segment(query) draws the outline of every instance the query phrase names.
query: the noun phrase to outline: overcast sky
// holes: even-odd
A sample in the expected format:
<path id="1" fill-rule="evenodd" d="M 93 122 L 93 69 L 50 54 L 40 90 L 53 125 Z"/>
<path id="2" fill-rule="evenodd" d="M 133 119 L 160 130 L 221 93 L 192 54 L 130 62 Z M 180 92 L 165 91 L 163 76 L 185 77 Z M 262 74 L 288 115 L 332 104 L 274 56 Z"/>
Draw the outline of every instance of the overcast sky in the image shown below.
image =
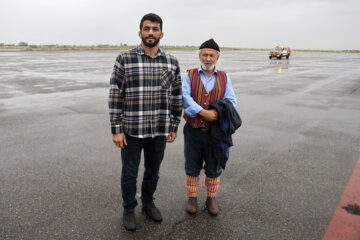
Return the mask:
<path id="1" fill-rule="evenodd" d="M 336 50 L 355 49 L 360 50 L 360 0 L 215 0 L 204 1 L 188 0 L 59 0 L 0 0 L 0 43 L 12 43 L 17 44 L 22 41 L 32 44 L 68 44 L 83 45 L 116 44 L 125 43 L 129 45 L 137 45 L 140 41 L 138 35 L 140 18 L 145 14 L 151 12 L 156 13 L 162 17 L 164 23 L 163 27 L 164 37 L 161 42 L 162 45 L 191 45 L 198 46 L 204 41 L 213 37 L 221 47 L 225 46 L 247 48 L 271 48 L 279 44 L 287 45 L 295 49 L 321 49 Z"/>

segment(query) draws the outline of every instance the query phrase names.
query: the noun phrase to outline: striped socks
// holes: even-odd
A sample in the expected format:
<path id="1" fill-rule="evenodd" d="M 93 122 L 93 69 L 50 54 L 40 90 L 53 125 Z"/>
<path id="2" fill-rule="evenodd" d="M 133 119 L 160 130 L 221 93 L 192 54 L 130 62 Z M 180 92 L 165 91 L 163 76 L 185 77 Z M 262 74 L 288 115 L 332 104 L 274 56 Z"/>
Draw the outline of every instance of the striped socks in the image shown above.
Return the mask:
<path id="1" fill-rule="evenodd" d="M 199 176 L 195 177 L 194 177 L 187 175 L 186 176 L 186 190 L 189 197 L 196 198 L 198 194 L 199 184 Z"/>
<path id="2" fill-rule="evenodd" d="M 207 191 L 207 196 L 210 198 L 215 198 L 217 191 L 219 187 L 220 179 L 220 177 L 214 178 L 210 178 L 206 176 L 205 177 L 205 184 Z"/>
<path id="3" fill-rule="evenodd" d="M 187 175 L 186 176 L 186 190 L 189 197 L 196 198 L 198 194 L 199 184 L 199 176 L 195 177 L 194 177 Z M 210 178 L 206 176 L 205 177 L 205 184 L 207 193 L 207 197 L 212 198 L 214 198 L 215 197 L 218 190 L 220 181 L 220 177 L 214 178 Z"/>

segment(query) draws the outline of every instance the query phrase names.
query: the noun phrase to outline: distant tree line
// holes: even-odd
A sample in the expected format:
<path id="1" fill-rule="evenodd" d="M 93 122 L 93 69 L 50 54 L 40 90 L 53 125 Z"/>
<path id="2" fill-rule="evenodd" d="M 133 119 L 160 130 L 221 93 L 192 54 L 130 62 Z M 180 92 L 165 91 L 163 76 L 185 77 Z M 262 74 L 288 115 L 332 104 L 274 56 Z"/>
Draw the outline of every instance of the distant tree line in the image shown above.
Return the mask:
<path id="1" fill-rule="evenodd" d="M 30 51 L 34 50 L 39 51 L 57 51 L 80 50 L 123 50 L 130 49 L 134 47 L 134 45 L 130 45 L 121 42 L 119 45 L 102 44 L 94 45 L 88 46 L 90 45 L 61 45 L 57 44 L 37 45 L 30 45 L 26 42 L 22 41 L 17 44 L 10 44 L 0 43 L 0 49 L 15 49 L 25 51 Z M 360 53 L 360 50 L 325 50 L 303 49 L 293 49 L 293 51 L 304 52 L 323 52 L 344 53 Z M 161 45 L 161 48 L 171 50 L 195 50 L 199 48 L 197 46 L 187 45 L 183 46 L 179 45 Z M 222 50 L 235 50 L 252 51 L 269 51 L 269 49 L 244 48 L 243 48 L 222 47 Z"/>

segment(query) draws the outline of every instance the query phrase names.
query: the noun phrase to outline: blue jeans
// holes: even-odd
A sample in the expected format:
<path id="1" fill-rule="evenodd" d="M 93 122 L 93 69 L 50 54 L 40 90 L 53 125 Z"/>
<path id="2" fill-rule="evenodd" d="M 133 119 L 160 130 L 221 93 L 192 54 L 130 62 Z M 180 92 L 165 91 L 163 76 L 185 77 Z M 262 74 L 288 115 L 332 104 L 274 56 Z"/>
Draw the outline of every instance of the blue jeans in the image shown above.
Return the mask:
<path id="1" fill-rule="evenodd" d="M 141 158 L 142 149 L 144 149 L 144 165 L 145 169 L 143 179 L 141 193 L 142 206 L 145 207 L 153 203 L 154 198 L 153 195 L 156 189 L 159 176 L 160 165 L 164 156 L 164 153 L 166 145 L 166 136 L 160 136 L 153 138 L 137 138 L 126 135 L 127 145 L 125 149 L 121 149 L 122 165 L 121 187 L 123 202 L 123 206 L 125 210 L 130 212 L 133 211 L 137 204 L 136 196 L 138 171 Z"/>
<path id="2" fill-rule="evenodd" d="M 199 176 L 201 169 L 204 168 L 206 176 L 210 178 L 216 178 L 220 176 L 222 172 L 222 169 L 219 163 L 216 162 L 212 154 L 210 154 L 211 149 L 209 147 L 210 139 L 211 137 L 209 132 L 204 132 L 199 129 L 194 128 L 190 125 L 187 122 L 183 128 L 184 140 L 185 169 L 186 174 L 190 176 L 195 177 Z"/>

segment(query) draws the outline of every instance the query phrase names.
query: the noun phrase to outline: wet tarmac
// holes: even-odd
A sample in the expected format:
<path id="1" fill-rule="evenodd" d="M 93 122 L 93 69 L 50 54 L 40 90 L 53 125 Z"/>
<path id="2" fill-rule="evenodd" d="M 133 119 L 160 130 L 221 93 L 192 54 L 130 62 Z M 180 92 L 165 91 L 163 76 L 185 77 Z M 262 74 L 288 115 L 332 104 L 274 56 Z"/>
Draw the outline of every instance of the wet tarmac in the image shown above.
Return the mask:
<path id="1" fill-rule="evenodd" d="M 223 52 L 219 68 L 227 72 L 231 79 L 238 101 L 237 109 L 243 120 L 243 125 L 233 136 L 234 145 L 230 150 L 230 157 L 226 169 L 221 176 L 220 188 L 217 197 L 221 211 L 217 217 L 210 216 L 205 209 L 205 187 L 201 183 L 199 199 L 200 212 L 192 217 L 185 212 L 186 200 L 183 150 L 182 121 L 176 142 L 167 145 L 165 157 L 161 168 L 155 203 L 163 213 L 164 219 L 161 224 L 150 221 L 141 210 L 141 203 L 136 210 L 138 228 L 136 232 L 128 232 L 123 228 L 120 186 L 121 161 L 120 152 L 111 141 L 107 104 L 108 82 L 117 52 L 0 52 L 0 239 L 255 239 L 321 239 L 324 234 L 360 154 L 360 54 L 314 53 L 294 52 L 290 59 L 268 60 L 268 52 Z M 170 51 L 179 59 L 183 75 L 187 69 L 198 66 L 196 52 Z M 138 183 L 140 187 L 142 175 L 141 169 Z"/>

